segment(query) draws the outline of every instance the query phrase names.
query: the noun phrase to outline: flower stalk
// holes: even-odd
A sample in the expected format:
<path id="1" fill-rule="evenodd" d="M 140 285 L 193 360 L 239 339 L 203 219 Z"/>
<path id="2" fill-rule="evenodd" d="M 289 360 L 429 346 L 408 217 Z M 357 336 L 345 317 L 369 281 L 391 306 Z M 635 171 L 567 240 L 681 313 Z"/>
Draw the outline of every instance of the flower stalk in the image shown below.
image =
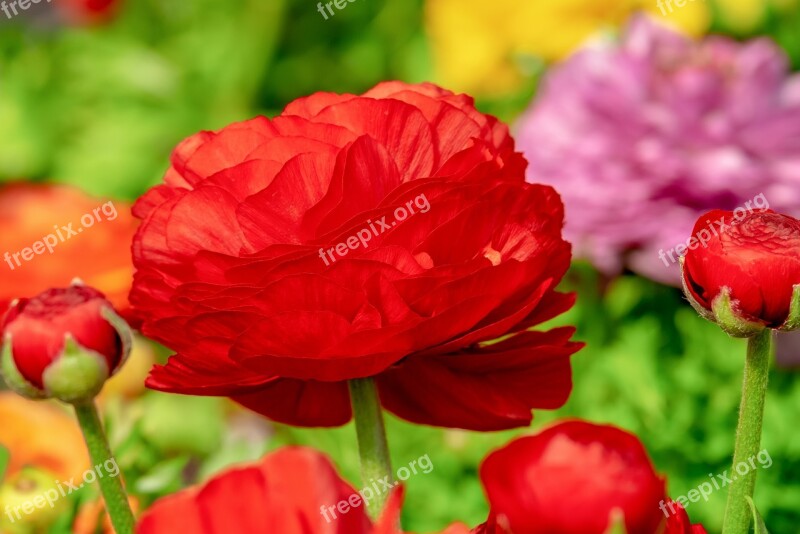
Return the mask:
<path id="1" fill-rule="evenodd" d="M 96 408 L 94 401 L 90 400 L 80 403 L 74 403 L 75 412 L 85 440 L 93 465 L 101 465 L 112 458 L 111 451 Z M 106 505 L 106 509 L 116 534 L 133 534 L 135 521 L 126 493 L 122 485 L 120 477 L 100 476 L 98 482 Z"/>
<path id="2" fill-rule="evenodd" d="M 362 480 L 365 487 L 382 480 L 392 483 L 393 477 L 382 410 L 376 385 L 371 377 L 349 380 L 349 387 L 355 423 L 361 467 Z M 376 492 L 375 497 L 366 503 L 369 515 L 374 519 L 379 516 L 388 497 L 388 493 Z"/>
<path id="3" fill-rule="evenodd" d="M 732 479 L 729 489 L 722 534 L 749 534 L 752 515 L 748 502 L 753 497 L 757 470 L 750 470 L 744 475 L 738 474 L 736 470 L 737 466 L 758 454 L 760 447 L 764 409 L 772 344 L 772 330 L 766 329 L 749 339 L 744 374 L 742 396 L 735 444 L 732 473 L 737 473 Z"/>

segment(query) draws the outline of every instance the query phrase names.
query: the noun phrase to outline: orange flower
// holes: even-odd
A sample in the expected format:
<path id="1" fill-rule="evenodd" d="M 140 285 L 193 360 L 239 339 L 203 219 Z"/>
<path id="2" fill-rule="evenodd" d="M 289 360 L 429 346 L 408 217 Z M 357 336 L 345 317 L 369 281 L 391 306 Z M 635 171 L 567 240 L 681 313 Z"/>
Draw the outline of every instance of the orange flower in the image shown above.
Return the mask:
<path id="1" fill-rule="evenodd" d="M 73 477 L 80 477 L 90 464 L 78 425 L 70 415 L 57 404 L 43 401 L 32 402 L 10 392 L 0 392 L 0 419 L 3 423 L 0 427 L 0 443 L 10 451 L 9 476 L 27 465 L 35 466 L 50 471 L 61 480 L 68 480 Z"/>
<path id="2" fill-rule="evenodd" d="M 48 288 L 67 286 L 76 277 L 103 292 L 115 306 L 124 313 L 128 307 L 127 294 L 131 285 L 133 269 L 130 254 L 130 244 L 137 224 L 130 214 L 130 205 L 124 202 L 103 200 L 90 197 L 74 187 L 58 185 L 17 183 L 0 187 L 0 226 L 14 230 L 0 233 L 0 310 L 5 310 L 14 298 L 35 295 Z"/>

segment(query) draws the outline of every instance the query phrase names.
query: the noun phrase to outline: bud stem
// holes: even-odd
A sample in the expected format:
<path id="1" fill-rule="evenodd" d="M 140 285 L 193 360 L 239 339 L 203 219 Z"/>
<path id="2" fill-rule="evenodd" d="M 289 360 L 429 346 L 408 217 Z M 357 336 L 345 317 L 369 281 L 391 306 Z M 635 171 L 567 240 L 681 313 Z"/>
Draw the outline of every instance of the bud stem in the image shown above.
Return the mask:
<path id="1" fill-rule="evenodd" d="M 374 490 L 373 484 L 380 488 L 374 492 L 374 497 L 366 503 L 368 512 L 373 519 L 379 516 L 389 495 L 381 481 L 393 482 L 393 476 L 387 442 L 382 410 L 376 386 L 372 378 L 349 380 L 349 387 L 355 422 L 361 468 L 362 480 L 365 488 L 369 487 Z"/>
<path id="2" fill-rule="evenodd" d="M 752 515 L 747 499 L 753 496 L 756 477 L 756 469 L 748 469 L 745 475 L 737 473 L 737 466 L 754 458 L 760 451 L 760 446 L 765 399 L 767 387 L 772 341 L 772 330 L 768 328 L 748 339 L 748 347 L 744 373 L 742 398 L 740 408 L 731 478 L 723 526 L 723 534 L 749 534 Z"/>
<path id="3" fill-rule="evenodd" d="M 90 400 L 74 404 L 75 412 L 85 440 L 93 466 L 101 465 L 113 458 L 94 401 Z M 107 513 L 117 534 L 133 534 L 135 521 L 120 477 L 98 476 L 98 482 L 105 501 Z"/>

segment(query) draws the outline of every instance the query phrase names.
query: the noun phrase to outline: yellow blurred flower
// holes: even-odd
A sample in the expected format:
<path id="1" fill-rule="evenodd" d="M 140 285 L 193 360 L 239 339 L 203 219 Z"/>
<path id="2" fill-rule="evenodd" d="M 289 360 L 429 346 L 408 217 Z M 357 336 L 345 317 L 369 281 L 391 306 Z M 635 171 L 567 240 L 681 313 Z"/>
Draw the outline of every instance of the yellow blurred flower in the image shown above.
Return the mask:
<path id="1" fill-rule="evenodd" d="M 132 398 L 139 396 L 145 389 L 144 382 L 156 360 L 152 342 L 145 338 L 134 334 L 132 350 L 128 359 L 119 371 L 106 382 L 98 398 L 98 402 L 102 405 L 113 397 Z"/>
<path id="2" fill-rule="evenodd" d="M 664 0 L 641 0 L 638 7 L 647 12 L 657 20 L 662 23 L 670 26 L 692 36 L 699 37 L 706 33 L 712 23 L 712 11 L 707 0 L 682 0 L 684 5 L 680 6 L 677 0 L 668 1 Z"/>
<path id="3" fill-rule="evenodd" d="M 524 73 L 520 67 L 520 59 L 532 56 L 548 62 L 560 60 L 572 52 L 589 39 L 620 26 L 637 10 L 646 10 L 658 19 L 691 35 L 700 35 L 706 31 L 710 23 L 710 13 L 707 3 L 702 0 L 687 0 L 684 7 L 660 10 L 654 0 L 494 0 L 490 2 L 478 0 L 428 0 L 426 7 L 426 23 L 432 46 L 439 82 L 453 90 L 479 94 L 500 95 L 517 89 L 524 78 Z"/>
<path id="4" fill-rule="evenodd" d="M 60 515 L 68 510 L 69 504 L 67 499 L 60 499 L 55 474 L 47 470 L 34 467 L 26 467 L 8 478 L 0 488 L 0 507 L 4 512 L 0 517 L 0 531 L 4 534 L 37 534 L 47 532 Z M 32 507 L 38 503 L 42 505 Z M 52 494 L 56 496 L 54 501 Z"/>

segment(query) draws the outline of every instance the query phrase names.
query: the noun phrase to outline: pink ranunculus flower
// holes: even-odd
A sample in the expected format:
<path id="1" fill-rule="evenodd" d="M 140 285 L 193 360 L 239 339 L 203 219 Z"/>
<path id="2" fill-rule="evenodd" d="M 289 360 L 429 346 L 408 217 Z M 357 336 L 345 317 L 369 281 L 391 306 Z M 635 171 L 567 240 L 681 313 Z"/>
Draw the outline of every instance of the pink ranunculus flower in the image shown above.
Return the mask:
<path id="1" fill-rule="evenodd" d="M 632 21 L 619 42 L 583 49 L 548 75 L 535 102 L 518 125 L 520 145 L 530 162 L 527 180 L 557 186 L 566 204 L 566 236 L 574 245 L 577 255 L 591 260 L 599 269 L 611 275 L 626 267 L 657 281 L 679 285 L 680 269 L 677 260 L 699 215 L 712 209 L 733 210 L 738 207 L 752 211 L 766 207 L 795 216 L 800 215 L 800 76 L 790 74 L 787 56 L 767 37 L 741 43 L 718 36 L 695 42 L 643 17 Z"/>

